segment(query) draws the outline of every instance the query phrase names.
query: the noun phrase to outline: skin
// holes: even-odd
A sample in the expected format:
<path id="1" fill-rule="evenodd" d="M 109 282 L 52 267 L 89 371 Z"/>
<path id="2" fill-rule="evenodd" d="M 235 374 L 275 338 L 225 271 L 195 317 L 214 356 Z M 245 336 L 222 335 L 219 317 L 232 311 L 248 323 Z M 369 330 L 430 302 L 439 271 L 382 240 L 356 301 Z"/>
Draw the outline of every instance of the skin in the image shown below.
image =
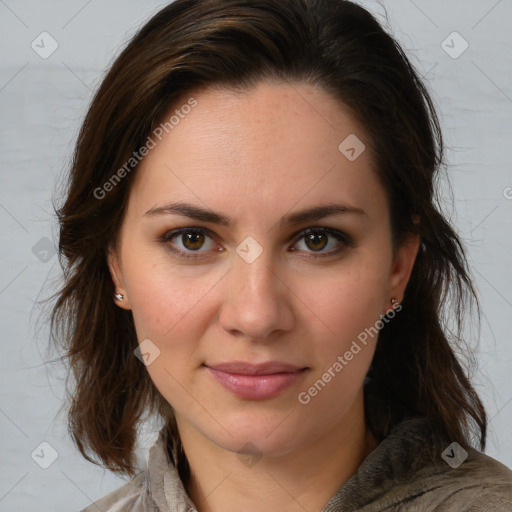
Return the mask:
<path id="1" fill-rule="evenodd" d="M 126 296 L 118 305 L 133 312 L 139 342 L 149 338 L 161 353 L 147 368 L 153 382 L 175 410 L 179 431 L 193 475 L 187 489 L 199 512 L 320 510 L 378 444 L 364 424 L 363 383 L 378 340 L 374 338 L 306 404 L 299 403 L 298 394 L 308 390 L 350 347 L 353 341 L 391 308 L 390 298 L 402 299 L 419 246 L 419 238 L 413 235 L 393 254 L 389 208 L 385 191 L 379 182 L 365 132 L 343 105 L 314 85 L 261 82 L 245 93 L 211 88 L 196 92 L 197 106 L 144 158 L 135 177 L 116 246 L 109 251 L 108 263 L 117 292 Z M 291 386 L 272 399 L 244 400 L 223 388 L 203 365 L 236 360 L 253 362 L 282 361 L 309 368 Z M 278 224 L 283 216 L 312 206 L 342 202 L 364 210 L 365 214 L 339 214 L 291 226 Z M 179 201 L 222 213 L 233 221 L 229 227 L 173 214 L 145 215 L 150 209 Z M 300 233 L 309 227 L 334 229 L 351 236 L 354 246 L 345 245 L 328 233 L 310 244 Z M 197 243 L 187 243 L 180 235 L 164 242 L 158 239 L 174 229 L 200 226 L 210 231 Z M 351 162 L 337 148 L 350 133 L 367 142 L 365 152 Z M 251 235 L 264 251 L 250 264 L 235 251 Z M 170 245 L 199 258 L 187 259 L 170 252 Z M 339 247 L 342 251 L 326 257 L 313 257 Z"/>

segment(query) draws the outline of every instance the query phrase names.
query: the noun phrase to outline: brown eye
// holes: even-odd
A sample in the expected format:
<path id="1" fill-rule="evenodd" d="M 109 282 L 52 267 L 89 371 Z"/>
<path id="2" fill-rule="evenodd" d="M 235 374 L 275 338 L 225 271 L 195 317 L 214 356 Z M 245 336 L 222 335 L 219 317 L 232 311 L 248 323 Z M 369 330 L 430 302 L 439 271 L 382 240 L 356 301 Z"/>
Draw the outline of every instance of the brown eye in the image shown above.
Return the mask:
<path id="1" fill-rule="evenodd" d="M 352 239 L 347 235 L 339 231 L 325 228 L 309 228 L 299 234 L 293 247 L 291 250 L 305 252 L 312 258 L 333 256 L 341 252 L 348 247 L 355 247 Z M 306 249 L 298 247 L 302 242 Z"/>
<path id="2" fill-rule="evenodd" d="M 209 231 L 202 228 L 182 228 L 182 229 L 171 231 L 165 234 L 160 238 L 160 242 L 166 245 L 170 251 L 182 257 L 187 258 L 196 259 L 205 257 L 205 254 L 213 249 L 223 250 L 214 241 Z"/>
<path id="3" fill-rule="evenodd" d="M 181 236 L 181 241 L 184 247 L 189 250 L 197 250 L 201 248 L 204 243 L 205 239 L 205 235 L 202 233 L 197 233 L 183 233 Z"/>
<path id="4" fill-rule="evenodd" d="M 305 236 L 306 244 L 310 250 L 316 251 L 321 250 L 325 248 L 328 242 L 328 236 L 324 233 L 311 233 Z"/>

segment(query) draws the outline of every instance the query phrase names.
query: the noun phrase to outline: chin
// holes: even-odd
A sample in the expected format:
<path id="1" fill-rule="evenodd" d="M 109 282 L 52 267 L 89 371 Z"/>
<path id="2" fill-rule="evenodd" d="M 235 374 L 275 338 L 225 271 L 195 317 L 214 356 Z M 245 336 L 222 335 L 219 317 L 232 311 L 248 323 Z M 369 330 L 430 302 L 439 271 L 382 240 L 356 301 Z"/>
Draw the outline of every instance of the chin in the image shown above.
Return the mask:
<path id="1" fill-rule="evenodd" d="M 312 434 L 301 430 L 297 424 L 297 418 L 292 419 L 293 415 L 265 413 L 233 413 L 224 415 L 223 424 L 228 432 L 220 428 L 210 435 L 206 432 L 203 434 L 220 447 L 234 453 L 253 452 L 259 455 L 270 456 L 280 456 L 294 449 L 294 445 L 300 444 L 300 438 L 308 439 Z"/>

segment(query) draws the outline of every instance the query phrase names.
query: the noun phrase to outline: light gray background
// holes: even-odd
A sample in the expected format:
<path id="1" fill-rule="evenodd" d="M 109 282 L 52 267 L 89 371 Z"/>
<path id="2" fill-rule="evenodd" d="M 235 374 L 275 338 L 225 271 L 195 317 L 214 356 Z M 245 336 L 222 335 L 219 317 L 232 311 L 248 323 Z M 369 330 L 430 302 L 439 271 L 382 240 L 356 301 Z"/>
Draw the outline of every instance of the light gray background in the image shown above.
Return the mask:
<path id="1" fill-rule="evenodd" d="M 50 281 L 60 274 L 54 249 L 56 231 L 50 203 L 60 177 L 66 169 L 81 120 L 106 68 L 138 27 L 167 2 L 152 0 L 68 1 L 0 0 L 0 37 L 2 52 L 0 67 L 0 163 L 1 169 L 0 212 L 1 241 L 0 294 L 3 361 L 1 365 L 0 424 L 1 434 L 0 511 L 77 511 L 125 482 L 80 458 L 66 431 L 64 414 L 57 415 L 64 393 L 65 371 L 43 364 L 48 335 L 47 324 L 37 322 L 39 312 L 34 301 L 48 295 Z M 511 0 L 489 0 L 384 0 L 381 4 L 371 1 L 362 2 L 384 22 L 382 4 L 388 10 L 390 27 L 428 83 L 441 114 L 447 144 L 454 203 L 446 192 L 446 209 L 467 247 L 484 312 L 478 357 L 480 368 L 473 378 L 489 412 L 490 430 L 487 453 L 512 467 L 512 376 L 512 346 L 509 321 L 512 314 L 511 230 L 512 222 L 512 175 L 510 160 L 512 125 L 512 37 L 508 22 L 512 17 Z M 58 42 L 58 50 L 44 60 L 30 46 L 44 30 Z M 42 469 L 30 456 L 37 447 L 38 460 L 50 462 L 48 446 L 39 447 L 41 442 L 48 442 L 59 456 L 47 469 Z M 143 460 L 159 426 L 148 427 L 139 454 Z M 455 59 L 465 43 L 453 33 L 457 31 L 470 47 Z"/>

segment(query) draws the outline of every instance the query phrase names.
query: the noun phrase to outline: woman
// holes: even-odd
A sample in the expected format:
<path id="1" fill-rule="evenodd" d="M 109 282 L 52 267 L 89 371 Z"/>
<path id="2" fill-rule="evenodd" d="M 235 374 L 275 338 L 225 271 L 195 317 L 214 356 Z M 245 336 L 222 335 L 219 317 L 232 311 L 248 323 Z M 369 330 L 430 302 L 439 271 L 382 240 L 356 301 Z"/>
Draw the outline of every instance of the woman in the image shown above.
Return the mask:
<path id="1" fill-rule="evenodd" d="M 76 381 L 69 411 L 69 430 L 83 457 L 97 456 L 105 468 L 134 478 L 124 486 L 84 511 L 278 511 L 512 510 L 512 471 L 484 454 L 487 421 L 484 408 L 455 354 L 453 345 L 460 341 L 446 326 L 444 314 L 451 304 L 460 328 L 467 300 L 476 299 L 462 244 L 437 207 L 435 181 L 443 163 L 443 142 L 431 97 L 401 49 L 366 10 L 347 0 L 177 0 L 157 13 L 132 40 L 113 65 L 96 94 L 78 137 L 66 200 L 58 212 L 65 281 L 53 311 L 54 342 L 61 341 Z M 156 413 L 164 424 L 143 471 L 135 467 L 134 451 L 143 412 Z"/>

